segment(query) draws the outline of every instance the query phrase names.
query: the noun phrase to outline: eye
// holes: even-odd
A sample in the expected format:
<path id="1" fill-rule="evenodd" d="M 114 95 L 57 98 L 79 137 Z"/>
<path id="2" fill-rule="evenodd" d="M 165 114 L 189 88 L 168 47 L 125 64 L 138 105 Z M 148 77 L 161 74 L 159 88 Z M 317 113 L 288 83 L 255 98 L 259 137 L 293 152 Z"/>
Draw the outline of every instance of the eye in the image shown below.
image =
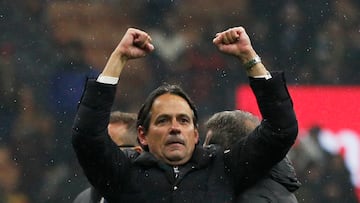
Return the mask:
<path id="1" fill-rule="evenodd" d="M 187 124 L 190 123 L 190 118 L 186 116 L 182 116 L 181 118 L 180 116 L 179 122 L 183 124 Z"/>
<path id="2" fill-rule="evenodd" d="M 163 124 L 167 122 L 168 120 L 168 118 L 166 117 L 159 117 L 156 121 L 155 123 L 158 124 Z"/>

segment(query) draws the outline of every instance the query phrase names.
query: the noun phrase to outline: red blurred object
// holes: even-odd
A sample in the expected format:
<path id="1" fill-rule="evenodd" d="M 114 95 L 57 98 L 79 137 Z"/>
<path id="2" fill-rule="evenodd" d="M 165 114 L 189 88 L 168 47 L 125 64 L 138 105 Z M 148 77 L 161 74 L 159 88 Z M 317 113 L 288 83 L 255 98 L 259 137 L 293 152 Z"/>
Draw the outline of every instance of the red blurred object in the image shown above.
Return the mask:
<path id="1" fill-rule="evenodd" d="M 360 86 L 298 86 L 294 85 L 288 87 L 290 93 L 294 103 L 294 107 L 297 117 L 300 130 L 307 130 L 314 126 L 324 127 L 335 132 L 344 129 L 351 129 L 360 134 L 360 110 L 358 101 L 360 98 Z M 252 112 L 256 115 L 260 116 L 260 115 L 255 98 L 248 85 L 240 85 L 236 91 L 236 108 Z"/>
<path id="2" fill-rule="evenodd" d="M 359 145 L 360 141 L 360 109 L 358 101 L 360 98 L 360 86 L 306 86 L 290 85 L 288 88 L 294 103 L 294 107 L 299 125 L 299 136 L 307 134 L 301 132 L 306 132 L 311 128 L 316 126 L 331 131 L 333 135 L 342 136 L 344 135 L 344 130 L 351 130 L 359 139 L 351 140 Z M 341 155 L 352 167 L 351 173 L 355 176 L 356 181 L 355 186 L 356 193 L 360 203 L 360 157 L 359 150 L 350 147 L 359 146 L 354 143 L 339 142 L 340 147 L 337 153 Z M 248 85 L 240 85 L 236 91 L 236 108 L 239 109 L 249 111 L 258 116 L 261 117 L 253 93 Z M 350 155 L 345 156 L 347 152 L 354 152 Z M 339 136 L 339 141 L 341 140 Z"/>

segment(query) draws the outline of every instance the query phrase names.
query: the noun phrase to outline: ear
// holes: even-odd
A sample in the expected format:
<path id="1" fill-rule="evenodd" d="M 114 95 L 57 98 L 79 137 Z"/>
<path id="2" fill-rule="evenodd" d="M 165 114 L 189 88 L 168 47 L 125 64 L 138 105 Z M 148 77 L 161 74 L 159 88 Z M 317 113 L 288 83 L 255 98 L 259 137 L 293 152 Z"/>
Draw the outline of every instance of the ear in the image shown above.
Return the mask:
<path id="1" fill-rule="evenodd" d="M 203 144 L 204 147 L 208 145 L 209 145 L 209 143 L 212 137 L 212 130 L 209 130 L 206 132 L 206 136 Z"/>
<path id="2" fill-rule="evenodd" d="M 147 138 L 145 130 L 142 126 L 139 126 L 137 130 L 138 132 L 138 137 L 139 141 L 142 146 L 146 146 L 148 145 L 147 140 Z"/>
<path id="3" fill-rule="evenodd" d="M 140 153 L 144 150 L 139 146 L 136 146 L 132 148 L 139 153 Z"/>
<path id="4" fill-rule="evenodd" d="M 194 134 L 196 141 L 195 139 L 195 144 L 198 144 L 199 140 L 199 134 L 198 129 L 195 129 L 194 132 L 195 136 Z"/>

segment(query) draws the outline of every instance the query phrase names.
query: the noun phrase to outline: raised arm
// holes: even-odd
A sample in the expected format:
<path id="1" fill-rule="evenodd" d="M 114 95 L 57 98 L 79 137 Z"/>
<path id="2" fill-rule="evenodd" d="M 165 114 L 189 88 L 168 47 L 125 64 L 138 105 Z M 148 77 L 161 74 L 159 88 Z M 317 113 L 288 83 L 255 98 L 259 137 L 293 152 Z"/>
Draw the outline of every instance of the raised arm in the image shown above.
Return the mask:
<path id="1" fill-rule="evenodd" d="M 244 27 L 234 27 L 236 28 L 231 28 L 227 30 L 216 34 L 216 36 L 213 40 L 213 42 L 218 48 L 222 52 L 226 54 L 232 55 L 238 58 L 244 65 L 246 72 L 249 77 L 253 77 L 262 76 L 268 74 L 268 71 L 262 63 L 257 54 L 253 48 L 249 37 L 245 31 Z"/>
<path id="2" fill-rule="evenodd" d="M 103 71 L 97 80 L 88 80 L 73 124 L 72 143 L 80 164 L 89 180 L 97 189 L 103 193 L 111 192 L 116 188 L 121 188 L 121 181 L 125 181 L 127 170 L 129 166 L 129 161 L 125 154 L 121 152 L 117 146 L 112 142 L 107 132 L 107 127 L 109 122 L 109 118 L 115 95 L 117 81 L 128 60 L 143 57 L 155 49 L 151 43 L 151 39 L 147 33 L 137 29 L 129 28 L 111 55 Z"/>
<path id="3" fill-rule="evenodd" d="M 238 191 L 242 190 L 267 173 L 274 165 L 285 157 L 288 151 L 295 141 L 298 129 L 297 122 L 292 101 L 286 86 L 284 74 L 281 72 L 269 72 L 262 63 L 260 58 L 252 47 L 249 37 L 243 27 L 236 27 L 217 34 L 213 41 L 221 52 L 237 57 L 241 62 L 244 69 L 249 77 L 251 87 L 255 96 L 263 118 L 261 125 L 254 130 L 252 134 L 245 139 L 234 143 L 229 153 L 225 154 L 227 166 L 230 168 L 230 173 L 234 178 Z"/>
<path id="4" fill-rule="evenodd" d="M 146 32 L 133 28 L 129 28 L 115 49 L 112 53 L 109 59 L 106 64 L 106 65 L 101 74 L 102 76 L 115 77 L 119 77 L 123 68 L 129 59 L 134 59 L 146 56 L 146 55 L 154 50 L 154 46 L 151 43 L 151 38 Z"/>

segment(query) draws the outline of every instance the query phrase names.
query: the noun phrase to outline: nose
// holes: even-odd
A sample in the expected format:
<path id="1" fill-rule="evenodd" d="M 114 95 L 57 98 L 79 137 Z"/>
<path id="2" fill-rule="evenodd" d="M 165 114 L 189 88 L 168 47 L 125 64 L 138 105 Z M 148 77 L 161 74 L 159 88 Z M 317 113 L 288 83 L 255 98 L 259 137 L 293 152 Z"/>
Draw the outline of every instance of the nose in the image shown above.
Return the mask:
<path id="1" fill-rule="evenodd" d="M 176 135 L 180 133 L 181 132 L 180 128 L 180 124 L 178 123 L 176 119 L 175 119 L 173 120 L 172 120 L 170 132 L 171 135 Z"/>

